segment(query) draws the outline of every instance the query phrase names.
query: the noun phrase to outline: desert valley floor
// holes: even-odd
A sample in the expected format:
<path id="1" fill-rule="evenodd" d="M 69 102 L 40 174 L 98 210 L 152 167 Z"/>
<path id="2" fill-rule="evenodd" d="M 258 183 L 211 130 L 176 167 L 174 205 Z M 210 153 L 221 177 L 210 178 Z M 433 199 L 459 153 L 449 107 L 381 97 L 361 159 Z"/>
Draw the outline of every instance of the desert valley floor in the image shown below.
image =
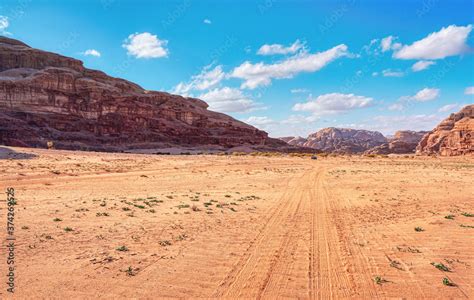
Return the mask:
<path id="1" fill-rule="evenodd" d="M 15 218 L 16 252 L 16 298 L 124 298 L 188 297 L 245 298 L 374 298 L 397 297 L 422 298 L 474 298 L 474 159 L 466 157 L 450 158 L 410 157 L 330 157 L 312 160 L 307 157 L 219 156 L 171 156 L 95 153 L 17 148 L 2 148 L 0 154 L 0 187 L 4 190 L 8 187 L 15 188 L 17 205 Z M 0 215 L 6 221 L 6 200 L 2 200 Z M 441 263 L 450 269 L 447 273 L 432 265 Z M 0 298 L 7 297 L 6 285 L 3 280 Z M 456 286 L 442 285 L 445 277 Z M 6 275 L 6 263 L 1 263 L 0 268 Z"/>

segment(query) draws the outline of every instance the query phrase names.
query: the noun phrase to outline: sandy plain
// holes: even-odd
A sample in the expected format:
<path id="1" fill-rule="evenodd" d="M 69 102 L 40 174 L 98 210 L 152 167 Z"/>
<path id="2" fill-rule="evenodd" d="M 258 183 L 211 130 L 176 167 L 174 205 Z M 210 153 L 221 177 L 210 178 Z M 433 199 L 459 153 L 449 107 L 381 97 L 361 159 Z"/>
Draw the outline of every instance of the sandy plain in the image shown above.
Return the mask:
<path id="1" fill-rule="evenodd" d="M 415 157 L 330 157 L 312 160 L 307 157 L 222 156 L 212 155 L 173 156 L 97 153 L 0 147 L 0 186 L 3 191 L 8 187 L 14 187 L 17 204 L 15 208 L 15 298 L 177 298 L 299 298 L 303 299 L 378 298 L 474 298 L 474 159 L 469 157 L 447 158 Z M 0 207 L 1 224 L 6 223 L 6 193 Z M 6 280 L 2 279 L 0 298 L 12 297 L 6 290 Z M 2 275 L 7 273 L 6 256 L 0 265 Z M 6 234 L 4 224 L 1 229 L 4 243 Z M 446 277 L 454 286 L 442 284 Z M 440 264 L 450 270 L 439 270 Z"/>

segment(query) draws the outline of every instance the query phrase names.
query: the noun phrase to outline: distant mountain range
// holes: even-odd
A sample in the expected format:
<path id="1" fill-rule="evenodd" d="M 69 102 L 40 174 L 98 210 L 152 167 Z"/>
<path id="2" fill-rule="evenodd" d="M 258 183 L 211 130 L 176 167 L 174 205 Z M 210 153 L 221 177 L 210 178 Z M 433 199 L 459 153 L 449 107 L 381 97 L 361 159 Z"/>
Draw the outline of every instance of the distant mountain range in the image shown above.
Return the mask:
<path id="1" fill-rule="evenodd" d="M 334 127 L 322 129 L 315 133 L 311 134 L 306 138 L 300 137 L 283 137 L 279 138 L 291 145 L 312 148 L 318 151 L 325 152 L 351 154 L 355 153 L 376 154 L 406 154 L 413 153 L 430 155 L 435 154 L 446 156 L 461 155 L 474 153 L 474 105 L 468 105 L 459 112 L 451 115 L 431 131 L 397 131 L 393 137 L 386 138 L 379 132 L 373 131 L 339 128 Z"/>

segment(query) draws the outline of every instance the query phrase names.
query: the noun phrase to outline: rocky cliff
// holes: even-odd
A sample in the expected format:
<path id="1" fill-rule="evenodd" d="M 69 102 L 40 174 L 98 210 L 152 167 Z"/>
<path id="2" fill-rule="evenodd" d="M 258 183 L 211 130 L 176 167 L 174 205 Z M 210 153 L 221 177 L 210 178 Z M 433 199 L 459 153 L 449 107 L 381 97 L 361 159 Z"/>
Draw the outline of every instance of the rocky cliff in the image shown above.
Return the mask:
<path id="1" fill-rule="evenodd" d="M 274 147 L 286 145 L 280 140 L 268 138 L 267 133 L 223 114 L 207 110 L 208 105 L 199 99 L 187 98 L 162 92 L 146 91 L 138 85 L 122 79 L 111 77 L 102 72 L 85 68 L 79 60 L 32 48 L 22 42 L 0 36 L 0 144 L 18 146 L 45 147 L 48 141 L 53 141 L 56 147 L 66 149 L 75 149 L 117 151 L 135 148 L 148 148 L 178 146 L 213 145 L 225 148 L 244 145 Z"/>
<path id="2" fill-rule="evenodd" d="M 435 128 L 424 136 L 416 148 L 416 154 L 429 154 L 427 155 L 438 154 L 443 156 L 466 155 L 464 154 L 474 153 L 474 105 L 468 105 L 457 113 L 451 114 L 448 118 L 444 120 Z"/>
<path id="3" fill-rule="evenodd" d="M 281 139 L 291 145 L 300 146 L 316 149 L 323 152 L 344 153 L 361 153 L 372 148 L 383 144 L 387 142 L 386 138 L 381 133 L 374 131 L 329 127 L 329 128 L 322 129 L 315 133 L 309 135 L 306 139 L 301 137 L 285 137 Z"/>
<path id="4" fill-rule="evenodd" d="M 397 131 L 394 136 L 388 139 L 388 142 L 381 145 L 368 150 L 364 153 L 369 154 L 405 154 L 414 153 L 417 146 L 420 141 L 427 132 L 425 131 L 410 131 Z"/>
<path id="5" fill-rule="evenodd" d="M 290 137 L 281 137 L 280 140 L 281 140 L 289 144 L 289 145 L 298 146 L 302 147 L 307 141 L 307 139 L 299 136 L 298 137 L 294 137 L 292 136 Z"/>

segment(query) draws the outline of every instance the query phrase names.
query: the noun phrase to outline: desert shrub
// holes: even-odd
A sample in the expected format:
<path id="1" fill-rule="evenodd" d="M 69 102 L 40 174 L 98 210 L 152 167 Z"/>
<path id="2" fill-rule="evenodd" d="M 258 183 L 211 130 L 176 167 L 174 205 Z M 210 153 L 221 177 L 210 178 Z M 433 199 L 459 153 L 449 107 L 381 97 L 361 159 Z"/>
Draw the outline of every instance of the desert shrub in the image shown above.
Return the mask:
<path id="1" fill-rule="evenodd" d="M 454 282 L 453 284 L 449 279 L 445 277 L 444 279 L 443 277 L 443 284 L 447 286 L 454 286 Z"/>
<path id="2" fill-rule="evenodd" d="M 435 262 L 431 263 L 431 265 L 432 265 L 438 269 L 445 272 L 449 272 L 450 270 L 447 266 L 442 263 L 433 263 Z"/>

